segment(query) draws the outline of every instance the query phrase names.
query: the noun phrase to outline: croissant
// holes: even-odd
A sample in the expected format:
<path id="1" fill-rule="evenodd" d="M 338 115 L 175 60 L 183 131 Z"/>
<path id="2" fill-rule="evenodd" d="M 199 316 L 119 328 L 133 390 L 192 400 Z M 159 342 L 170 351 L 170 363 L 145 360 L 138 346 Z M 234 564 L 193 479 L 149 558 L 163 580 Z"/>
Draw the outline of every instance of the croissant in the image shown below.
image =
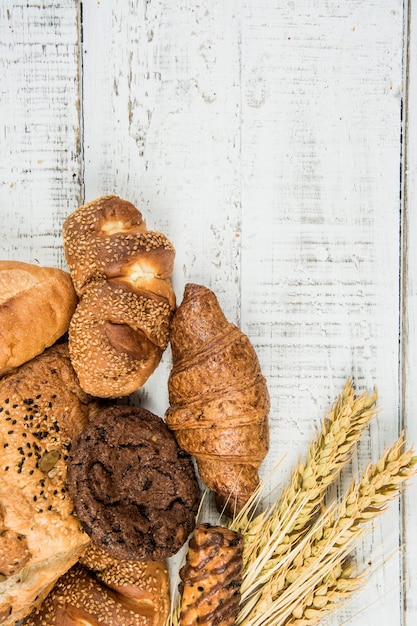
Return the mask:
<path id="1" fill-rule="evenodd" d="M 196 624 L 234 626 L 240 604 L 243 561 L 243 537 L 238 533 L 221 526 L 212 526 L 208 524 L 202 524 L 197 526 L 190 540 L 185 564 L 180 570 L 180 590 L 181 594 L 180 615 L 180 626 L 192 626 Z"/>
<path id="2" fill-rule="evenodd" d="M 169 407 L 165 415 L 166 423 L 174 432 L 180 447 L 195 457 L 202 482 L 215 493 L 218 510 L 232 516 L 241 509 L 259 484 L 258 469 L 269 448 L 269 432 L 268 417 L 270 406 L 270 399 L 265 379 L 262 373 L 257 355 L 249 339 L 237 326 L 228 322 L 214 293 L 204 286 L 193 284 L 186 284 L 183 300 L 173 316 L 170 331 L 173 365 L 168 381 Z"/>
<path id="3" fill-rule="evenodd" d="M 127 201 L 111 195 L 102 197 L 80 207 L 67 217 L 63 226 L 63 241 L 65 256 L 79 302 L 69 326 L 69 349 L 72 363 L 84 391 L 92 395 L 105 398 L 126 396 L 140 388 L 155 370 L 168 344 L 170 319 L 175 308 L 175 295 L 170 281 L 175 255 L 174 247 L 164 234 L 147 230 L 140 211 Z"/>

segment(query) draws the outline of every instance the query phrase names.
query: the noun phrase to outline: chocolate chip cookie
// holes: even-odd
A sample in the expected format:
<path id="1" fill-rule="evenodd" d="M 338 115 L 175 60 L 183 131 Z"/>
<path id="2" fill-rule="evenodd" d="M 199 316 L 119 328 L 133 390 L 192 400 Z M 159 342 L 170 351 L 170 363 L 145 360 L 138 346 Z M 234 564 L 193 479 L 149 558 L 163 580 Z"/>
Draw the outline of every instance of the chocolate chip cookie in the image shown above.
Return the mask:
<path id="1" fill-rule="evenodd" d="M 78 516 L 85 530 L 94 542 L 116 558 L 144 561 L 149 560 L 161 560 L 173 555 L 179 550 L 195 527 L 195 520 L 201 495 L 191 457 L 179 448 L 172 433 L 161 418 L 142 408 L 116 405 L 105 409 L 90 422 L 72 447 L 68 467 L 68 488 Z"/>

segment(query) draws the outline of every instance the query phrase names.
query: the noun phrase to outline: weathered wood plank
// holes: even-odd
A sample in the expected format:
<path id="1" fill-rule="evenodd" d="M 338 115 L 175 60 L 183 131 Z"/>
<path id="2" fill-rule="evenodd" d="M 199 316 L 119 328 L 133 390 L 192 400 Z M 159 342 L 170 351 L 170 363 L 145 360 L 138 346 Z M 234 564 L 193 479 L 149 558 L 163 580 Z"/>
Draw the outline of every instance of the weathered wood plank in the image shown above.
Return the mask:
<path id="1" fill-rule="evenodd" d="M 402 171 L 404 183 L 403 196 L 404 206 L 402 228 L 402 313 L 401 336 L 402 353 L 401 370 L 401 395 L 402 425 L 410 442 L 416 444 L 417 440 L 417 402 L 415 386 L 417 375 L 417 127 L 415 113 L 417 109 L 417 11 L 408 2 L 407 38 L 405 78 L 406 90 L 404 105 L 404 162 Z M 404 570 L 403 579 L 404 626 L 412 626 L 417 623 L 417 544 L 415 540 L 417 509 L 417 484 L 413 484 L 406 492 L 403 498 L 403 513 L 404 531 L 401 538 Z"/>
<path id="2" fill-rule="evenodd" d="M 81 200 L 81 179 L 79 109 L 79 54 L 78 3 L 68 0 L 56 4 L 46 0 L 42 2 L 3 2 L 0 11 L 1 121 L 3 132 L 0 148 L 0 206 L 1 216 L 0 245 L 1 257 L 61 266 L 63 262 L 60 234 L 63 219 Z"/>
<path id="3" fill-rule="evenodd" d="M 245 4 L 242 39 L 242 80 L 243 90 L 242 135 L 243 223 L 242 242 L 242 325 L 258 344 L 266 369 L 272 393 L 272 449 L 287 453 L 277 475 L 280 480 L 287 477 L 330 402 L 340 390 L 346 377 L 352 374 L 359 388 L 378 386 L 383 412 L 361 445 L 352 470 L 362 469 L 398 436 L 398 258 L 400 207 L 399 182 L 401 92 L 402 88 L 402 3 L 398 2 L 365 3 L 325 3 L 312 2 L 278 4 L 265 2 Z M 358 557 L 378 568 L 364 595 L 329 622 L 336 624 L 377 601 L 382 589 L 391 590 L 370 609 L 373 623 L 400 623 L 399 554 L 390 559 L 388 566 L 380 569 L 379 558 L 398 549 L 399 519 L 393 509 L 363 544 Z M 362 612 L 349 623 L 364 624 Z M 345 485 L 350 473 L 345 471 L 341 486 Z"/>

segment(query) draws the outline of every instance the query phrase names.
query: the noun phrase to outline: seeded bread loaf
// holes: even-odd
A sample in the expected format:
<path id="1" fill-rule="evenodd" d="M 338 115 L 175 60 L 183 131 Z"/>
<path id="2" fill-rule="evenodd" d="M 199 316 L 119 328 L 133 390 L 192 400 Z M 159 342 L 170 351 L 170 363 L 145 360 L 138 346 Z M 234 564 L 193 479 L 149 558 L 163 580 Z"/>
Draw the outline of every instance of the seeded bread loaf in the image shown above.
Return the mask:
<path id="1" fill-rule="evenodd" d="M 67 458 L 71 442 L 83 429 L 96 408 L 96 404 L 80 387 L 70 362 L 67 343 L 57 344 L 0 380 L 0 623 L 5 626 L 11 625 L 29 613 L 48 593 L 58 578 L 75 563 L 90 541 L 74 514 L 73 504 L 68 495 L 66 482 Z"/>

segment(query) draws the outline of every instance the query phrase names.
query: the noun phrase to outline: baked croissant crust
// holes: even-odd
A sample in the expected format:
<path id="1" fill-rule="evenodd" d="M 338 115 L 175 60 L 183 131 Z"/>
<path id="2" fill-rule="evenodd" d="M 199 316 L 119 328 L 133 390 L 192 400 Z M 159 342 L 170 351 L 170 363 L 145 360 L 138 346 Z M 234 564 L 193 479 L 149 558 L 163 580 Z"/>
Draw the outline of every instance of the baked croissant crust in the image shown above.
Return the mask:
<path id="1" fill-rule="evenodd" d="M 241 509 L 259 484 L 258 469 L 269 448 L 269 431 L 268 418 L 270 399 L 265 379 L 262 373 L 257 355 L 248 337 L 236 326 L 227 320 L 214 293 L 202 285 L 186 284 L 182 302 L 174 314 L 170 331 L 173 365 L 168 381 L 169 405 L 165 418 L 169 428 L 173 430 L 180 446 L 195 458 L 201 480 L 215 493 L 218 510 L 232 516 Z"/>
<path id="2" fill-rule="evenodd" d="M 193 626 L 197 624 L 231 626 L 235 624 L 240 602 L 240 590 L 242 578 L 242 571 L 243 537 L 238 533 L 221 526 L 212 526 L 208 524 L 200 524 L 195 530 L 190 540 L 185 564 L 180 571 L 181 582 L 180 587 L 181 596 L 180 615 L 180 626 Z"/>
<path id="3" fill-rule="evenodd" d="M 168 344 L 170 319 L 175 308 L 175 295 L 170 281 L 175 255 L 174 247 L 164 234 L 148 230 L 140 212 L 133 204 L 116 196 L 103 196 L 75 210 L 65 221 L 63 227 L 64 252 L 76 292 L 80 300 L 69 326 L 69 344 L 71 360 L 83 390 L 94 396 L 106 398 L 126 396 L 140 388 L 155 370 Z"/>

